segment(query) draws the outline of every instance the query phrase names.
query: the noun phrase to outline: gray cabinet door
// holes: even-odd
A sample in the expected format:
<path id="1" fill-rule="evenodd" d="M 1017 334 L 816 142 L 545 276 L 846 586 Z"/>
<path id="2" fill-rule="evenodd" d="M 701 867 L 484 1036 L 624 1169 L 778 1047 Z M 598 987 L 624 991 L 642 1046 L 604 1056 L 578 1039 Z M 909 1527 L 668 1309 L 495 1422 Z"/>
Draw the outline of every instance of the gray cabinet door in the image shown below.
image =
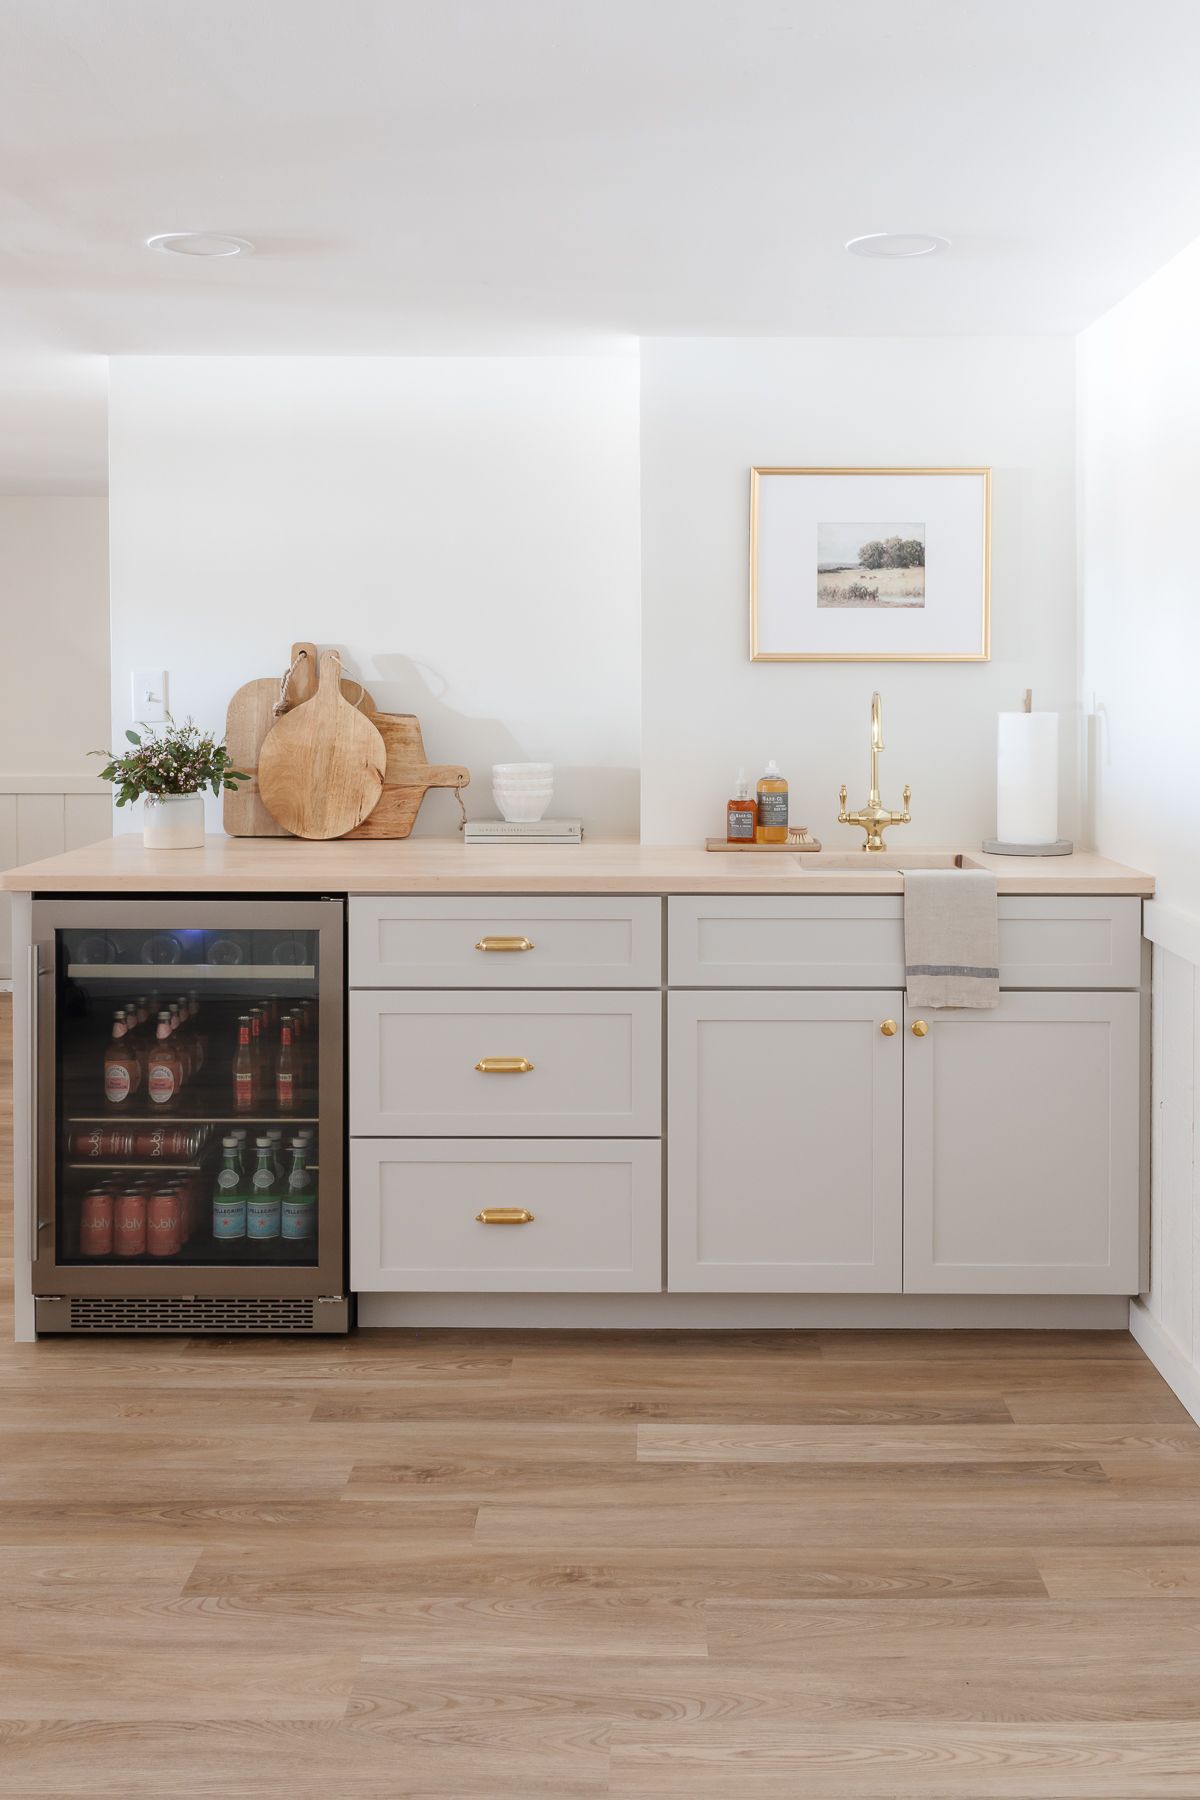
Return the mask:
<path id="1" fill-rule="evenodd" d="M 743 1292 L 900 1292 L 901 1283 L 902 994 L 897 991 L 673 992 L 668 999 L 668 1287 L 676 1291 Z M 881 1030 L 885 1021 L 897 1024 L 893 1035 Z"/>
<path id="2" fill-rule="evenodd" d="M 1139 996 L 1135 993 L 1004 993 L 995 1011 L 927 1011 L 925 1035 L 912 1034 L 919 1015 L 909 1012 L 905 1032 L 905 1291 L 935 1293 L 1068 1294 L 1137 1293 L 1140 1285 L 1139 1103 Z"/>

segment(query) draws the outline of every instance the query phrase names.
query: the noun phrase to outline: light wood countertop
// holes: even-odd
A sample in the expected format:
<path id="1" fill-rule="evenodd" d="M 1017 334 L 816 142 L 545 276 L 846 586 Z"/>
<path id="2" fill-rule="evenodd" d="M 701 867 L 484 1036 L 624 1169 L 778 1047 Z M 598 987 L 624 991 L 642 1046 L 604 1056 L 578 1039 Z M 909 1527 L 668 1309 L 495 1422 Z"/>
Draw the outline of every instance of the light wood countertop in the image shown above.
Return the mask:
<path id="1" fill-rule="evenodd" d="M 824 853 L 787 855 L 707 853 L 702 847 L 590 841 L 578 846 L 466 846 L 454 839 L 424 837 L 398 840 L 308 842 L 296 839 L 209 836 L 201 850 L 146 850 L 139 834 L 125 834 L 2 873 L 0 887 L 13 892 L 137 894 L 260 893 L 531 893 L 882 894 L 903 892 L 902 874 L 874 868 L 864 855 L 862 870 L 822 867 Z M 1149 896 L 1154 893 L 1154 877 L 1082 850 L 1059 858 L 996 857 L 970 850 L 970 866 L 992 869 L 1002 894 L 1076 894 Z"/>

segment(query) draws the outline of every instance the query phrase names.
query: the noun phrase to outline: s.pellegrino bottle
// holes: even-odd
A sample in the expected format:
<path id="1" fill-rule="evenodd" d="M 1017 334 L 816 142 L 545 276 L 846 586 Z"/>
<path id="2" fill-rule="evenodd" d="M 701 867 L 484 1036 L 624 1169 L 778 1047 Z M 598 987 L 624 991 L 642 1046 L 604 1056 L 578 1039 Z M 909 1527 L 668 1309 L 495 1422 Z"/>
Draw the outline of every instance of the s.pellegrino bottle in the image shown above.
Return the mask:
<path id="1" fill-rule="evenodd" d="M 217 1242 L 245 1238 L 247 1228 L 247 1203 L 238 1165 L 238 1147 L 236 1138 L 227 1136 L 222 1139 L 223 1159 L 214 1190 L 213 1203 L 212 1236 Z"/>
<path id="2" fill-rule="evenodd" d="M 251 1181 L 247 1202 L 247 1237 L 256 1240 L 274 1239 L 280 1237 L 281 1215 L 281 1196 L 273 1160 L 272 1146 L 269 1137 L 259 1137 L 256 1142 L 257 1165 Z"/>
<path id="3" fill-rule="evenodd" d="M 292 1139 L 290 1150 L 292 1164 L 288 1177 L 287 1188 L 282 1200 L 282 1236 L 286 1239 L 295 1240 L 313 1238 L 316 1234 L 317 1197 L 312 1172 L 307 1166 L 307 1147 L 303 1139 Z"/>

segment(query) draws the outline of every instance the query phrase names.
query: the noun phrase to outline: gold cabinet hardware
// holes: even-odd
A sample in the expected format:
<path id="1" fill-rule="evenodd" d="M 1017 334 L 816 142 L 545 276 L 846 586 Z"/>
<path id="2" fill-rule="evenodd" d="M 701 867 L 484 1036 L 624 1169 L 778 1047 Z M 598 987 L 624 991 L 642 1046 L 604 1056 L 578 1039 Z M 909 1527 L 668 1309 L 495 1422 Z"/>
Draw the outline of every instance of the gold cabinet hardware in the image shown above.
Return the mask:
<path id="1" fill-rule="evenodd" d="M 534 1215 L 526 1209 L 513 1207 L 494 1207 L 484 1209 L 475 1215 L 476 1221 L 486 1225 L 522 1225 L 534 1222 Z"/>
<path id="2" fill-rule="evenodd" d="M 533 1071 L 534 1065 L 525 1057 L 483 1057 L 474 1065 L 477 1072 L 484 1073 L 519 1074 Z"/>
<path id="3" fill-rule="evenodd" d="M 880 1026 L 880 1033 L 886 1037 L 890 1037 L 896 1034 L 897 1028 L 896 1021 L 892 1019 L 885 1019 Z"/>
<path id="4" fill-rule="evenodd" d="M 531 951 L 535 946 L 526 936 L 512 936 L 484 935 L 474 946 L 477 951 L 490 952 L 520 952 Z"/>
<path id="5" fill-rule="evenodd" d="M 927 1022 L 922 1019 L 917 1019 L 911 1026 L 912 1033 L 915 1037 L 922 1038 L 928 1034 L 929 1028 Z"/>

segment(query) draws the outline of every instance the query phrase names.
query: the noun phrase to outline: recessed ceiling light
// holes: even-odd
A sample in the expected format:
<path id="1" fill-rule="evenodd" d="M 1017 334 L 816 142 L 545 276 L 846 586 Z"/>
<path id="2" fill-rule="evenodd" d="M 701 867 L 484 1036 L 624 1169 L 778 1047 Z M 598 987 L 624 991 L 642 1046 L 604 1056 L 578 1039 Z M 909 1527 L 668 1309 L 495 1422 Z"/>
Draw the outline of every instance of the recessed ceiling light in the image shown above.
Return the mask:
<path id="1" fill-rule="evenodd" d="M 951 248 L 951 240 L 945 237 L 926 233 L 871 233 L 848 240 L 844 247 L 849 253 L 863 257 L 885 259 L 911 259 L 939 253 Z"/>
<path id="2" fill-rule="evenodd" d="M 191 232 L 158 234 L 145 240 L 148 248 L 182 256 L 209 258 L 219 258 L 253 254 L 255 247 L 253 243 L 242 238 L 219 234 Z"/>

